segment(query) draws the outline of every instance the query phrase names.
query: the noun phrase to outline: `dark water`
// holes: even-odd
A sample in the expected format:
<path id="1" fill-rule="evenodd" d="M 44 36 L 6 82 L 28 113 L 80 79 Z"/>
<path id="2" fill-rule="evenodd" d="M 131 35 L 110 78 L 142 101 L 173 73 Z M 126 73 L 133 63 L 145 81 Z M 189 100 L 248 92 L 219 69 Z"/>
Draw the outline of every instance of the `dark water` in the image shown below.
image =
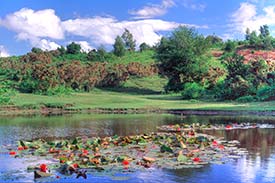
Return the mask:
<path id="1" fill-rule="evenodd" d="M 245 122 L 264 123 L 270 123 L 275 124 L 275 118 L 251 116 L 247 117 L 237 116 L 189 116 L 182 118 L 170 115 L 149 114 L 147 115 L 77 115 L 44 117 L 31 117 L 1 118 L 0 121 L 0 182 L 34 182 L 33 177 L 33 173 L 28 173 L 25 171 L 27 166 L 36 162 L 32 160 L 15 159 L 10 157 L 1 146 L 16 143 L 17 140 L 24 139 L 51 138 L 59 138 L 79 136 L 98 136 L 129 135 L 145 133 L 155 131 L 157 126 L 165 124 L 173 124 L 185 122 L 192 123 L 196 122 L 211 123 Z M 102 174 L 89 175 L 87 180 L 71 178 L 54 179 L 53 181 L 64 182 L 145 182 L 172 182 L 205 182 L 209 183 L 232 182 L 241 182 L 245 183 L 258 182 L 275 182 L 275 129 L 250 129 L 246 130 L 222 131 L 211 131 L 208 133 L 218 136 L 224 137 L 230 140 L 239 140 L 242 147 L 248 148 L 249 154 L 241 158 L 221 165 L 211 165 L 198 169 L 166 170 L 150 169 L 146 171 L 132 173 L 108 174 L 100 173 Z"/>

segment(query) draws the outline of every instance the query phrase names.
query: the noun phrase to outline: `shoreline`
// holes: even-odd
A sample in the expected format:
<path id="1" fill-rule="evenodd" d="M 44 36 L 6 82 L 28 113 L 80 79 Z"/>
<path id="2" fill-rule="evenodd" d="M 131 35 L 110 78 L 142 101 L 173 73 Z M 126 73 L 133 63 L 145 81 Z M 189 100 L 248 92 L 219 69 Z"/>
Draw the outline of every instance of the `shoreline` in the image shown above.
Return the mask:
<path id="1" fill-rule="evenodd" d="M 34 109 L 22 108 L 18 106 L 0 106 L 0 116 L 29 116 L 42 115 L 49 116 L 54 115 L 77 114 L 147 114 L 151 113 L 160 114 L 167 114 L 182 115 L 180 116 L 187 115 L 248 115 L 269 116 L 275 116 L 275 110 L 233 110 L 211 109 L 172 109 L 150 108 L 90 108 L 76 109 L 57 107 L 58 108 L 52 107 L 41 107 L 38 109 Z"/>

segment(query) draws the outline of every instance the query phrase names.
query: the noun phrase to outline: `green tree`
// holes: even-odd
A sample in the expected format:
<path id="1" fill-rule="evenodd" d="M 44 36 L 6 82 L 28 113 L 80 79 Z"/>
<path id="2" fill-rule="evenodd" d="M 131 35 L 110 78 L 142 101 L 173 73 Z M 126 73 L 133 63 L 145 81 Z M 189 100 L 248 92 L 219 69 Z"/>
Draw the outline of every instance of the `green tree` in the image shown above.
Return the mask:
<path id="1" fill-rule="evenodd" d="M 269 36 L 270 36 L 270 34 L 269 27 L 266 25 L 262 25 L 264 26 L 260 26 L 260 37 L 265 38 Z"/>
<path id="2" fill-rule="evenodd" d="M 202 35 L 198 34 L 194 28 L 189 28 L 185 26 L 181 26 L 175 30 L 170 37 L 163 37 L 160 42 L 156 49 L 156 56 L 160 69 L 170 79 L 166 87 L 166 91 L 172 90 L 174 91 L 178 91 L 182 90 L 184 83 L 189 82 L 201 82 L 204 76 L 208 70 L 208 58 L 204 56 L 206 52 L 209 48 L 208 43 Z"/>
<path id="3" fill-rule="evenodd" d="M 252 31 L 252 34 L 251 32 L 249 42 L 250 46 L 252 46 L 256 48 L 258 48 L 260 44 L 260 40 L 258 36 L 257 35 L 256 31 Z"/>
<path id="4" fill-rule="evenodd" d="M 42 53 L 44 51 L 42 49 L 35 47 L 34 46 L 31 50 L 31 52 L 36 53 Z"/>
<path id="5" fill-rule="evenodd" d="M 114 54 L 119 57 L 123 56 L 123 54 L 124 56 L 126 51 L 125 49 L 125 45 L 121 37 L 119 36 L 117 36 L 115 40 L 115 42 L 113 46 L 114 48 Z"/>
<path id="6" fill-rule="evenodd" d="M 212 35 L 208 35 L 206 38 L 207 41 L 212 45 L 221 45 L 223 42 L 223 40 L 219 37 L 214 34 Z"/>
<path id="7" fill-rule="evenodd" d="M 246 29 L 245 40 L 248 41 L 250 40 L 250 37 L 251 33 L 249 28 Z"/>
<path id="8" fill-rule="evenodd" d="M 125 29 L 125 30 L 121 37 L 123 40 L 125 44 L 127 50 L 131 51 L 135 51 L 136 44 L 136 40 L 134 40 L 133 36 L 128 29 Z"/>
<path id="9" fill-rule="evenodd" d="M 147 44 L 144 42 L 141 44 L 140 44 L 139 48 L 140 52 L 141 52 L 151 49 L 151 47 Z"/>
<path id="10" fill-rule="evenodd" d="M 228 40 L 225 44 L 224 50 L 228 52 L 232 52 L 235 51 L 236 47 L 237 47 L 237 43 L 234 41 Z"/>
<path id="11" fill-rule="evenodd" d="M 60 55 L 65 55 L 66 54 L 66 50 L 62 45 L 60 48 L 59 46 L 57 50 L 60 52 Z"/>
<path id="12" fill-rule="evenodd" d="M 72 44 L 67 45 L 67 53 L 70 54 L 77 54 L 81 53 L 81 48 L 80 44 L 78 44 L 74 42 L 70 43 Z"/>

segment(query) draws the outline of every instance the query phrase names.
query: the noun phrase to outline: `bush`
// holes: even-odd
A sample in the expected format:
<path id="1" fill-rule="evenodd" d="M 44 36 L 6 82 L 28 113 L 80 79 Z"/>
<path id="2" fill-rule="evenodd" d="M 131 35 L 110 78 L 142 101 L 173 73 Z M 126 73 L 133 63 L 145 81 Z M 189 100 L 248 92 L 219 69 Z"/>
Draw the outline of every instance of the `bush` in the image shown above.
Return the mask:
<path id="1" fill-rule="evenodd" d="M 275 86 L 273 85 L 271 86 L 264 86 L 260 88 L 257 92 L 257 94 L 258 100 L 263 101 L 270 100 L 274 100 L 275 98 Z"/>
<path id="2" fill-rule="evenodd" d="M 11 89 L 8 82 L 1 82 L 0 85 L 0 104 L 10 104 L 11 102 L 11 98 L 14 94 L 15 96 L 15 91 Z"/>
<path id="3" fill-rule="evenodd" d="M 60 86 L 58 86 L 54 88 L 50 88 L 43 94 L 50 96 L 59 95 L 57 96 L 66 95 L 70 95 L 73 91 L 73 89 L 66 87 L 62 85 Z"/>
<path id="4" fill-rule="evenodd" d="M 254 102 L 255 101 L 255 97 L 254 97 L 250 95 L 246 96 L 240 97 L 235 100 L 238 102 L 245 103 L 250 102 Z"/>
<path id="5" fill-rule="evenodd" d="M 184 84 L 184 89 L 181 94 L 182 95 L 184 99 L 197 99 L 201 97 L 202 97 L 203 94 L 205 90 L 204 87 L 197 83 L 193 82 L 192 83 L 188 83 Z"/>

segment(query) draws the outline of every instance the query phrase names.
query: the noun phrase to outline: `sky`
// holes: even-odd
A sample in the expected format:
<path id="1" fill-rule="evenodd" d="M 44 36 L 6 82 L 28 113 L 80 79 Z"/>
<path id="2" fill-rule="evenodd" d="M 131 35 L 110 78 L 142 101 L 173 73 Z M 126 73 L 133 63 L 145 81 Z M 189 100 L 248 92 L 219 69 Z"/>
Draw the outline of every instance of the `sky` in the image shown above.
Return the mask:
<path id="1" fill-rule="evenodd" d="M 269 26 L 272 34 L 275 35 L 275 0 L 167 0 L 0 0 L 0 56 L 21 55 L 30 51 L 34 46 L 46 50 L 54 50 L 61 46 L 65 46 L 74 41 L 82 46 L 83 51 L 88 51 L 103 46 L 107 49 L 112 49 L 115 37 L 122 34 L 126 28 L 131 32 L 136 40 L 138 45 L 144 42 L 150 45 L 156 44 L 162 36 L 168 36 L 176 28 L 181 25 L 184 25 L 196 28 L 198 32 L 206 36 L 214 34 L 224 39 L 243 39 L 246 28 L 258 31 L 260 26 L 265 24 Z"/>

